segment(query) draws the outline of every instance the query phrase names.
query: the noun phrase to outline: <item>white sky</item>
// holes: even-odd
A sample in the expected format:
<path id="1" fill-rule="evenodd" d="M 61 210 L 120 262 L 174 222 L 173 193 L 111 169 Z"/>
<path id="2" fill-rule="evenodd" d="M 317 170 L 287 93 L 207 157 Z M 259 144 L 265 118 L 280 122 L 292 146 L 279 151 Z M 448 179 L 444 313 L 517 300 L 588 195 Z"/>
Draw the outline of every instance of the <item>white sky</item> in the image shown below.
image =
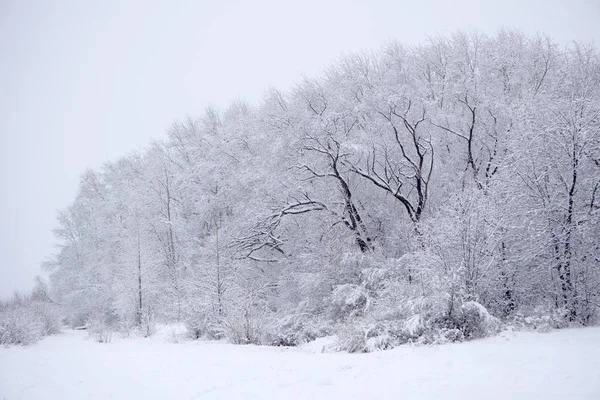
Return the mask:
<path id="1" fill-rule="evenodd" d="M 410 44 L 422 43 L 428 35 L 475 30 L 491 33 L 504 26 L 521 29 L 525 33 L 546 32 L 563 45 L 573 39 L 600 44 L 600 0 L 520 0 L 478 1 L 454 0 L 276 1 L 174 1 L 0 0 L 0 298 L 31 288 L 34 276 L 40 274 L 39 264 L 55 250 L 52 230 L 55 226 L 56 211 L 66 206 L 74 198 L 80 176 L 86 168 L 94 168 L 149 143 L 151 139 L 163 137 L 165 130 L 174 120 L 201 113 L 207 105 L 225 106 L 229 101 L 241 98 L 256 102 L 269 84 L 286 90 L 303 75 L 314 75 L 344 52 L 376 48 L 392 37 Z"/>

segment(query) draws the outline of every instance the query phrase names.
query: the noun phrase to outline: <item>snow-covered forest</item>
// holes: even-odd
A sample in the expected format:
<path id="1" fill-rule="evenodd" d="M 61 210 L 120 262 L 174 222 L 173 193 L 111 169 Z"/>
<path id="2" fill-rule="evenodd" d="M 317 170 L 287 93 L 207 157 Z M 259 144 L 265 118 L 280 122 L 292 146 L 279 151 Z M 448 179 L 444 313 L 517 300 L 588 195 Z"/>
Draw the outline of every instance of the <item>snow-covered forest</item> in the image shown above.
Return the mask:
<path id="1" fill-rule="evenodd" d="M 296 345 L 336 333 L 340 351 L 373 351 L 416 340 L 426 343 L 458 341 L 494 334 L 505 324 L 559 327 L 598 324 L 600 317 L 600 56 L 594 47 L 576 42 L 564 49 L 548 38 L 505 30 L 493 35 L 456 33 L 411 48 L 395 41 L 376 51 L 350 54 L 324 69 L 320 76 L 303 79 L 289 91 L 267 90 L 260 104 L 233 103 L 226 109 L 209 108 L 199 115 L 173 124 L 164 140 L 83 174 L 76 199 L 59 214 L 56 235 L 61 246 L 45 266 L 50 275 L 49 285 L 38 289 L 73 327 L 85 325 L 100 332 L 138 330 L 149 337 L 157 323 L 184 322 L 193 337 L 225 338 L 234 343 Z M 10 312 L 11 304 L 4 304 L 0 312 Z"/>

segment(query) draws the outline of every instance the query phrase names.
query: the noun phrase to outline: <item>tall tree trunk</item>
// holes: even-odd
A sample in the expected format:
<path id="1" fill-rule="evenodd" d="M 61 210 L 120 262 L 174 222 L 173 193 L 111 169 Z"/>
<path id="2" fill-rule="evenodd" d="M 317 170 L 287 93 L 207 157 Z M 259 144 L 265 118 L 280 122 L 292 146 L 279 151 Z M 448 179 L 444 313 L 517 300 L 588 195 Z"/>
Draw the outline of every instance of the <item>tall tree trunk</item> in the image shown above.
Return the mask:
<path id="1" fill-rule="evenodd" d="M 137 320 L 136 322 L 138 326 L 141 326 L 142 322 L 143 307 L 142 286 L 142 280 L 141 257 L 141 251 L 140 242 L 139 231 L 138 229 L 137 242 L 137 256 L 138 288 L 138 307 Z"/>

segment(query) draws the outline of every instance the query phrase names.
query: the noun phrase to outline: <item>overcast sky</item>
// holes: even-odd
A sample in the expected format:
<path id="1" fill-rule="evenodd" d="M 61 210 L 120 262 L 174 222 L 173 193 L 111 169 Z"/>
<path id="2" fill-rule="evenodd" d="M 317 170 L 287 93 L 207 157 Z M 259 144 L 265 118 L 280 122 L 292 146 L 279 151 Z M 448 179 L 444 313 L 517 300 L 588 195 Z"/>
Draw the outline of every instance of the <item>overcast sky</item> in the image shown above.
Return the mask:
<path id="1" fill-rule="evenodd" d="M 600 44 L 600 0 L 465 1 L 459 0 L 278 1 L 168 1 L 0 0 L 0 298 L 29 289 L 42 261 L 55 251 L 52 229 L 56 226 L 56 211 L 66 206 L 75 196 L 80 175 L 88 168 L 94 168 L 164 136 L 165 130 L 174 120 L 201 113 L 207 105 L 223 106 L 239 97 L 256 103 L 269 85 L 287 89 L 303 75 L 314 75 L 340 55 L 355 50 L 374 49 L 393 37 L 412 45 L 425 41 L 428 35 L 446 34 L 459 30 L 493 33 L 502 26 L 517 28 L 527 33 L 545 32 L 564 45 L 573 39 Z"/>

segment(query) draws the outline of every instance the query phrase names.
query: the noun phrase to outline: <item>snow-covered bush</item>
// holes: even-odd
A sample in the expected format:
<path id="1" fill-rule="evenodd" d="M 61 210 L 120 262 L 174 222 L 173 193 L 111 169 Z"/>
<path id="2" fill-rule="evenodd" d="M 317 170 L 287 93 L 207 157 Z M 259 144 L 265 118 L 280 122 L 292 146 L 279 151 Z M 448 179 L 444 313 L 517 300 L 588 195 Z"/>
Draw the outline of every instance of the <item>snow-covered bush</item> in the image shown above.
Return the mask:
<path id="1" fill-rule="evenodd" d="M 531 310 L 524 310 L 516 313 L 509 319 L 508 323 L 517 329 L 522 330 L 534 330 L 542 332 L 547 332 L 556 329 L 565 328 L 569 326 L 568 311 L 564 308 L 557 309 L 545 307 L 537 307 Z"/>
<path id="2" fill-rule="evenodd" d="M 473 301 L 469 301 L 462 304 L 459 310 L 451 316 L 445 316 L 435 322 L 436 327 L 439 331 L 449 335 L 448 339 L 451 341 L 456 341 L 463 338 L 467 340 L 485 337 L 493 335 L 497 333 L 501 330 L 501 323 L 499 319 L 491 315 L 484 306 L 477 302 Z M 455 331 L 460 331 L 460 335 Z"/>
<path id="3" fill-rule="evenodd" d="M 111 320 L 105 314 L 101 313 L 95 313 L 90 315 L 86 321 L 85 325 L 87 328 L 88 333 L 92 338 L 99 343 L 109 343 L 112 339 L 112 334 L 114 329 L 111 325 Z"/>
<path id="4" fill-rule="evenodd" d="M 359 352 L 365 353 L 389 349 L 408 342 L 417 338 L 421 331 L 419 319 L 418 315 L 406 321 L 400 321 L 394 320 L 373 322 L 357 321 L 340 326 L 337 333 L 337 344 L 338 350 L 354 353 Z"/>
<path id="5" fill-rule="evenodd" d="M 7 303 L 0 303 L 0 344 L 18 344 L 27 345 L 35 342 L 45 336 L 60 332 L 60 320 L 58 311 L 54 305 L 47 303 L 33 300 L 28 297 L 16 296 Z"/>
<path id="6" fill-rule="evenodd" d="M 351 353 L 366 352 L 367 347 L 366 344 L 365 326 L 357 322 L 356 323 L 344 325 L 337 333 L 336 342 L 337 346 L 337 350 Z"/>
<path id="7" fill-rule="evenodd" d="M 130 337 L 137 327 L 133 318 L 120 318 L 119 321 L 118 325 L 118 329 L 123 338 L 127 338 Z"/>
<path id="8" fill-rule="evenodd" d="M 433 313 L 427 315 L 415 313 L 404 319 L 392 319 L 376 321 L 356 320 L 350 320 L 340 325 L 337 331 L 337 346 L 340 351 L 357 352 L 370 352 L 392 348 L 407 343 L 432 344 L 440 344 L 456 342 L 489 336 L 498 333 L 501 327 L 500 321 L 489 313 L 484 306 L 476 302 L 472 301 L 463 304 L 459 310 L 451 318 Z M 418 302 L 413 305 L 420 310 L 433 310 L 427 303 Z"/>
<path id="9" fill-rule="evenodd" d="M 267 315 L 263 304 L 259 302 L 254 302 L 248 301 L 234 309 L 228 311 L 223 318 L 223 327 L 224 335 L 231 343 L 238 344 L 264 344 L 265 330 L 267 323 Z"/>
<path id="10" fill-rule="evenodd" d="M 0 312 L 0 344 L 18 344 L 27 345 L 35 342 L 42 337 L 42 325 L 40 321 L 32 310 L 24 307 L 16 307 Z"/>
<path id="11" fill-rule="evenodd" d="M 425 322 L 422 317 L 418 313 L 403 322 L 403 331 L 407 336 L 412 337 L 418 337 L 422 335 L 426 330 L 426 326 Z"/>
<path id="12" fill-rule="evenodd" d="M 465 340 L 464 332 L 457 328 L 444 328 L 440 328 L 432 329 L 426 332 L 423 336 L 419 338 L 419 342 L 425 344 L 443 344 L 461 342 Z"/>
<path id="13" fill-rule="evenodd" d="M 214 340 L 222 339 L 224 337 L 225 333 L 222 326 L 217 317 L 206 313 L 197 313 L 191 315 L 186 319 L 185 324 L 187 329 L 187 333 L 190 338 L 195 339 L 204 338 Z"/>
<path id="14" fill-rule="evenodd" d="M 337 320 L 342 320 L 351 317 L 356 317 L 362 315 L 370 305 L 370 297 L 368 291 L 362 286 L 354 284 L 342 284 L 344 285 L 339 285 L 334 288 L 331 297 L 331 309 L 332 319 Z"/>
<path id="15" fill-rule="evenodd" d="M 308 313 L 288 315 L 281 318 L 274 318 L 268 325 L 265 334 L 265 344 L 277 346 L 297 346 L 314 340 L 320 337 L 327 336 L 330 332 L 328 324 L 323 322 Z"/>
<path id="16" fill-rule="evenodd" d="M 460 328 L 466 339 L 472 339 L 490 336 L 499 332 L 500 328 L 500 322 L 497 318 L 490 315 L 486 308 L 482 305 L 474 301 L 465 302 L 461 307 L 461 317 Z"/>
<path id="17" fill-rule="evenodd" d="M 245 307 L 240 309 L 230 310 L 221 316 L 213 314 L 196 314 L 188 317 L 185 323 L 187 330 L 187 335 L 193 339 L 198 339 L 202 338 L 212 340 L 226 339 L 235 344 L 270 344 L 269 336 L 266 332 L 267 319 L 265 313 L 259 309 L 251 307 Z"/>

